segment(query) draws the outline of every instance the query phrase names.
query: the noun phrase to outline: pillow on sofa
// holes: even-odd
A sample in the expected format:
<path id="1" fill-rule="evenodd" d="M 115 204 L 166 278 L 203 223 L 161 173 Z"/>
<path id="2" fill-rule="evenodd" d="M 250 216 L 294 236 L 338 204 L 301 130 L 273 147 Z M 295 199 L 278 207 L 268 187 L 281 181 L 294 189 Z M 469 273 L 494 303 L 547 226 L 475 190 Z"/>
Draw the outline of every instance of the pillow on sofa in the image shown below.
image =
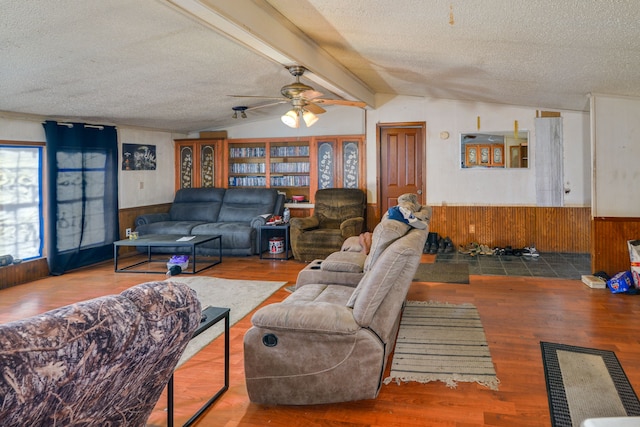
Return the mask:
<path id="1" fill-rule="evenodd" d="M 364 266 L 364 271 L 368 271 L 373 265 L 382 252 L 390 245 L 399 238 L 405 235 L 412 227 L 406 223 L 390 219 L 383 219 L 376 227 L 373 233 L 370 251 Z"/>
<path id="2" fill-rule="evenodd" d="M 366 255 L 362 252 L 348 252 L 335 252 L 329 255 L 326 259 L 322 261 L 321 270 L 326 271 L 356 273 L 362 273 Z"/>

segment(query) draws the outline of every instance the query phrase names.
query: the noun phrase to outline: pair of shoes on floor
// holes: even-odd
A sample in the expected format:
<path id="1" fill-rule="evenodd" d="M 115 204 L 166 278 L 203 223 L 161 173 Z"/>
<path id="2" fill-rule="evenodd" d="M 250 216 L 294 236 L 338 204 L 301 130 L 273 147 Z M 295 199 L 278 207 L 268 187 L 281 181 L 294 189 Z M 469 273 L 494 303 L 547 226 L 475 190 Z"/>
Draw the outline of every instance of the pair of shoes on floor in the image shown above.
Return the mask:
<path id="1" fill-rule="evenodd" d="M 452 241 L 449 237 L 440 238 L 438 234 L 430 232 L 428 235 L 427 240 L 423 249 L 423 253 L 427 254 L 448 253 L 455 252 L 455 248 Z"/>
<path id="2" fill-rule="evenodd" d="M 532 246 L 523 248 L 522 251 L 522 255 L 535 258 L 541 256 L 533 244 Z"/>
<path id="3" fill-rule="evenodd" d="M 438 252 L 439 246 L 439 241 L 440 239 L 438 234 L 434 232 L 430 232 L 429 231 L 428 236 L 423 249 L 423 253 L 428 254 L 435 254 Z"/>
<path id="4" fill-rule="evenodd" d="M 438 244 L 438 248 L 437 252 L 440 253 L 450 253 L 455 252 L 455 249 L 452 241 L 448 236 L 444 238 L 439 240 Z"/>
<path id="5" fill-rule="evenodd" d="M 487 246 L 488 245 L 480 244 L 479 247 L 479 253 L 482 255 L 494 255 L 494 251 Z"/>
<path id="6" fill-rule="evenodd" d="M 464 254 L 472 256 L 475 256 L 481 253 L 481 246 L 477 243 L 475 241 L 463 246 L 461 244 L 458 249 L 458 252 Z"/>

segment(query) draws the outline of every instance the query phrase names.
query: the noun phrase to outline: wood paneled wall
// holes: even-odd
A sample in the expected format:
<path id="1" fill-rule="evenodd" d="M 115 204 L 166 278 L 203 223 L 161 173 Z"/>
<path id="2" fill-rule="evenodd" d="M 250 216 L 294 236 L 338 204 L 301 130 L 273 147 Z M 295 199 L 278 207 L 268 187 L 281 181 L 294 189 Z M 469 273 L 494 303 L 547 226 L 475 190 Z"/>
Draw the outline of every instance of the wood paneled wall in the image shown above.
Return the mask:
<path id="1" fill-rule="evenodd" d="M 154 213 L 168 213 L 171 206 L 171 203 L 145 206 L 122 209 L 119 212 L 120 239 L 126 239 L 126 229 L 130 228 L 135 231 L 135 220 L 138 215 Z M 132 247 L 122 247 L 118 250 L 120 255 L 137 251 Z"/>
<path id="2" fill-rule="evenodd" d="M 49 276 L 49 270 L 46 258 L 34 259 L 36 260 L 25 261 L 19 264 L 15 264 L 3 267 L 0 267 L 0 289 L 2 289 L 28 282 Z"/>
<path id="3" fill-rule="evenodd" d="M 599 271 L 604 271 L 611 275 L 613 275 L 620 271 L 629 270 L 630 266 L 630 257 L 628 249 L 627 241 L 640 239 L 640 218 L 594 218 L 592 222 L 591 234 L 592 238 L 591 250 L 592 258 L 592 268 L 594 272 Z"/>
<path id="4" fill-rule="evenodd" d="M 443 237 L 449 236 L 456 246 L 476 242 L 493 247 L 498 246 L 503 247 L 509 245 L 517 249 L 534 244 L 539 251 L 546 252 L 589 253 L 591 249 L 590 208 L 581 207 L 573 208 L 474 206 L 433 206 L 433 214 L 429 229 Z M 368 226 L 371 231 L 379 221 L 376 207 L 371 204 L 368 208 Z"/>

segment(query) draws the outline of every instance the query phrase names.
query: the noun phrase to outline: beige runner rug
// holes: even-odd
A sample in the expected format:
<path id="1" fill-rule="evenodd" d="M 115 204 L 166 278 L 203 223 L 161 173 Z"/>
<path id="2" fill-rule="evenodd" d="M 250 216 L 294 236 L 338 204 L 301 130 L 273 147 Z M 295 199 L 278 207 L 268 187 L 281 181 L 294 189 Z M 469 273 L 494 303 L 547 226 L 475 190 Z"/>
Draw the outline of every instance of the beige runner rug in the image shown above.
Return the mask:
<path id="1" fill-rule="evenodd" d="M 393 357 L 390 375 L 383 383 L 414 381 L 425 383 L 433 381 L 441 381 L 450 387 L 456 387 L 458 382 L 475 382 L 497 391 L 499 385 L 478 311 L 472 304 L 454 305 L 443 303 L 416 301 L 408 301 L 403 312 Z"/>

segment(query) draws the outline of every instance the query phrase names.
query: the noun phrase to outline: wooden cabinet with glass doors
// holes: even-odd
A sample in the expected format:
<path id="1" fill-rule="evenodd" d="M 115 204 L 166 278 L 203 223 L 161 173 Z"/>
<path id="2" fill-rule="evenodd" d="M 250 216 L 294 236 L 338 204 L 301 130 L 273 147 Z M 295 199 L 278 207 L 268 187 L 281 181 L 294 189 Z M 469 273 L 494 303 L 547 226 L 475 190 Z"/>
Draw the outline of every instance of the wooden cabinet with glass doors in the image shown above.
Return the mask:
<path id="1" fill-rule="evenodd" d="M 286 200 L 297 212 L 292 212 L 292 216 L 302 216 L 309 213 L 313 206 L 316 189 L 333 188 L 359 188 L 366 191 L 364 135 L 336 136 L 281 138 L 263 138 L 218 140 L 208 139 L 190 139 L 176 140 L 176 188 L 207 187 L 211 186 L 232 188 L 253 187 L 273 188 L 286 195 Z M 293 196 L 302 196 L 302 202 L 296 202 Z"/>
<path id="2" fill-rule="evenodd" d="M 222 187 L 223 173 L 221 152 L 222 153 L 225 139 L 177 139 L 175 145 L 176 177 L 175 175 L 176 190 L 183 188 L 214 187 Z"/>
<path id="3" fill-rule="evenodd" d="M 366 191 L 365 168 L 365 157 L 364 138 L 361 136 L 341 137 L 317 137 L 314 141 L 314 150 L 316 154 L 316 181 L 313 189 L 338 188 L 359 188 Z"/>

